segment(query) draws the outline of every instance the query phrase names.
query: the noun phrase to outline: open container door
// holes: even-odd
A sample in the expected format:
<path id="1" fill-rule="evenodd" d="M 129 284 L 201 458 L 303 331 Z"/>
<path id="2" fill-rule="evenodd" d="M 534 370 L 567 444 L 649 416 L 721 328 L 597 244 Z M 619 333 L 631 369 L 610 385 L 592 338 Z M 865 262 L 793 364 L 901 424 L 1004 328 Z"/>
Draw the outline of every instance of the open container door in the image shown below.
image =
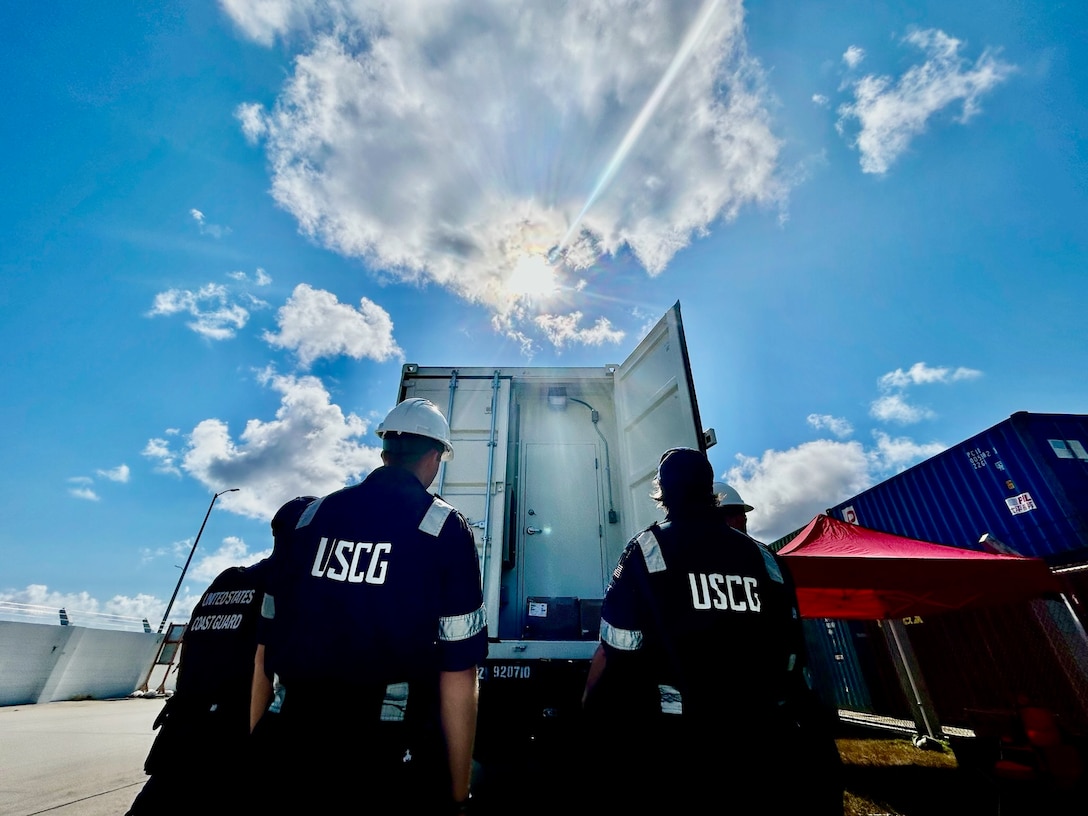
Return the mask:
<path id="1" fill-rule="evenodd" d="M 649 497 L 661 454 L 671 447 L 688 447 L 706 451 L 706 439 L 701 425 L 678 300 L 648 333 L 615 373 L 615 398 L 621 453 L 622 498 L 626 512 L 626 525 L 631 534 L 662 518 L 661 512 Z"/>

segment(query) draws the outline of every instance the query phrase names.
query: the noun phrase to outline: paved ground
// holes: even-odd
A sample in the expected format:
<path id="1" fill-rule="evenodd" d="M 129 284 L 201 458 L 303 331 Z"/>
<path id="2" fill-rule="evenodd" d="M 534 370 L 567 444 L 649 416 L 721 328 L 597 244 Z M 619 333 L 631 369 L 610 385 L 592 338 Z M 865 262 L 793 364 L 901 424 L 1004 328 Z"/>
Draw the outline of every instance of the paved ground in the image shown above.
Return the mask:
<path id="1" fill-rule="evenodd" d="M 0 813 L 4 816 L 122 816 L 146 780 L 141 767 L 155 736 L 151 726 L 166 698 L 134 698 L 109 701 L 60 702 L 34 705 L 0 707 Z M 839 712 L 844 721 L 901 737 L 915 732 L 914 725 L 908 721 Z"/>
<path id="2" fill-rule="evenodd" d="M 151 726 L 166 699 L 131 698 L 112 701 L 59 702 L 33 705 L 0 707 L 0 814 L 7 816 L 31 816 L 47 813 L 51 816 L 119 816 L 125 812 L 146 779 L 141 766 L 155 736 Z"/>

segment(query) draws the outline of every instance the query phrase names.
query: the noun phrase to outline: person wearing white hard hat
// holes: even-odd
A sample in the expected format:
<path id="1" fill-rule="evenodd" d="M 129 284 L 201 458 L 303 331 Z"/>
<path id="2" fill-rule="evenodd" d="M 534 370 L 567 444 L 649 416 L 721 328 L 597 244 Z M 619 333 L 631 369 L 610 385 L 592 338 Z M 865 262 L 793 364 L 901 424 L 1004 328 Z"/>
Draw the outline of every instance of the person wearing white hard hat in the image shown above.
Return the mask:
<path id="1" fill-rule="evenodd" d="M 842 816 L 841 762 L 826 716 L 809 684 L 806 650 L 795 587 L 785 562 L 763 545 L 726 524 L 713 483 L 713 469 L 703 450 L 675 448 L 663 452 L 651 495 L 666 512 L 665 519 L 638 532 L 628 544 L 612 576 L 602 605 L 599 646 L 592 658 L 583 699 L 588 732 L 598 747 L 594 757 L 597 780 L 590 793 L 602 801 L 584 812 L 744 813 L 755 812 Z M 804 784 L 783 777 L 782 768 L 809 767 L 811 779 Z"/>
<path id="2" fill-rule="evenodd" d="M 428 489 L 443 462 L 454 457 L 448 421 L 428 399 L 411 398 L 398 403 L 378 426 L 383 464 L 361 482 L 315 500 L 299 517 L 283 559 L 274 568 L 263 611 L 264 676 L 278 675 L 284 694 L 277 725 L 285 756 L 276 771 L 279 794 L 299 810 L 333 814 L 350 809 L 378 814 L 411 812 L 456 813 L 467 807 L 478 698 L 477 667 L 487 656 L 486 623 L 475 538 L 464 516 Z"/>
<path id="3" fill-rule="evenodd" d="M 721 481 L 714 481 L 712 490 L 717 497 L 718 504 L 726 518 L 726 523 L 734 529 L 747 534 L 747 513 L 755 509 L 743 500 L 738 492 L 730 485 Z"/>

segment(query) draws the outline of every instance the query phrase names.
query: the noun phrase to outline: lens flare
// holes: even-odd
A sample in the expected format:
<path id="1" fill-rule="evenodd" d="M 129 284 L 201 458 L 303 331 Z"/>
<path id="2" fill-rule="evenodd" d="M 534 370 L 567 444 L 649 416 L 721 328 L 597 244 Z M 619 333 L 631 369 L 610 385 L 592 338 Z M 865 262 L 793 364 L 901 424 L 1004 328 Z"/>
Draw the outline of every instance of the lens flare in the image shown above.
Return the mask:
<path id="1" fill-rule="evenodd" d="M 520 256 L 515 263 L 506 282 L 506 287 L 509 293 L 517 297 L 530 298 L 545 298 L 558 292 L 559 284 L 555 267 L 545 256 L 538 253 L 528 253 Z"/>
<path id="2" fill-rule="evenodd" d="M 576 235 L 586 214 L 614 177 L 659 107 L 683 66 L 699 44 L 721 0 L 704 0 L 704 4 L 667 69 L 620 143 L 579 214 L 571 224 L 557 248 L 561 252 Z"/>

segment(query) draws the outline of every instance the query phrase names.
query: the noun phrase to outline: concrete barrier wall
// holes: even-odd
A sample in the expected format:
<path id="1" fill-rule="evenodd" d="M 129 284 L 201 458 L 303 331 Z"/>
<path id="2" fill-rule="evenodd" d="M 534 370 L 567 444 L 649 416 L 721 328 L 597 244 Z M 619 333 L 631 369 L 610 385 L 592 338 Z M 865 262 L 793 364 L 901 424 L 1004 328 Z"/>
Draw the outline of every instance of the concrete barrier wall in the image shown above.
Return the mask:
<path id="1" fill-rule="evenodd" d="M 36 702 L 69 638 L 69 632 L 73 627 L 41 624 L 10 622 L 0 622 L 0 705 L 16 705 Z"/>
<path id="2" fill-rule="evenodd" d="M 128 696 L 143 682 L 157 654 L 163 635 L 92 629 L 76 626 L 62 626 L 0 621 L 0 706 L 66 700 L 77 698 L 107 699 Z"/>

